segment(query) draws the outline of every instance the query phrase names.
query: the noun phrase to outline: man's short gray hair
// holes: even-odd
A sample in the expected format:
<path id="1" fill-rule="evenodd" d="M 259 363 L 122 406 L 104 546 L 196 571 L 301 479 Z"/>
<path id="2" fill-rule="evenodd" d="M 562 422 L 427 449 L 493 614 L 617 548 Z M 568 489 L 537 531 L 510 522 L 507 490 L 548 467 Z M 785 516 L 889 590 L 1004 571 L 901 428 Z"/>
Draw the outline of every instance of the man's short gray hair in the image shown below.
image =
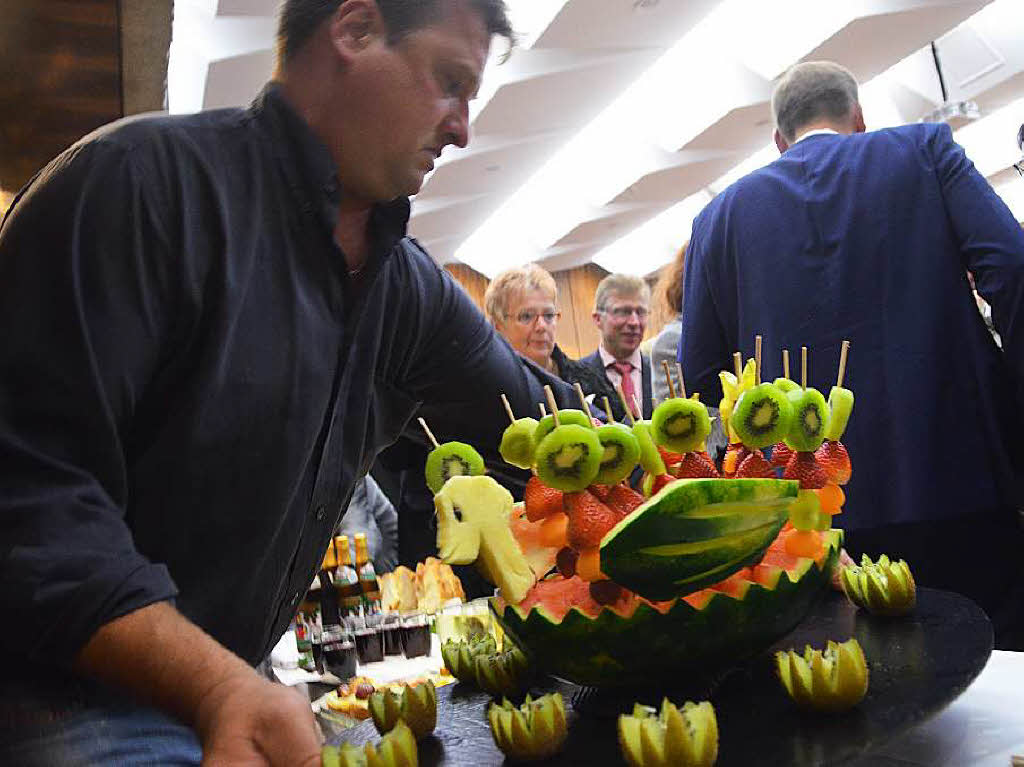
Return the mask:
<path id="1" fill-rule="evenodd" d="M 618 298 L 638 297 L 645 305 L 650 303 L 650 288 L 646 281 L 638 276 L 618 273 L 606 275 L 598 284 L 595 295 L 595 312 L 600 312 L 605 309 L 609 296 L 613 294 Z"/>
<path id="2" fill-rule="evenodd" d="M 779 80 L 772 95 L 771 106 L 776 128 L 786 141 L 791 143 L 798 137 L 800 129 L 822 119 L 841 121 L 851 117 L 858 102 L 858 86 L 854 77 L 846 68 L 829 61 L 812 61 L 798 64 L 789 69 Z"/>

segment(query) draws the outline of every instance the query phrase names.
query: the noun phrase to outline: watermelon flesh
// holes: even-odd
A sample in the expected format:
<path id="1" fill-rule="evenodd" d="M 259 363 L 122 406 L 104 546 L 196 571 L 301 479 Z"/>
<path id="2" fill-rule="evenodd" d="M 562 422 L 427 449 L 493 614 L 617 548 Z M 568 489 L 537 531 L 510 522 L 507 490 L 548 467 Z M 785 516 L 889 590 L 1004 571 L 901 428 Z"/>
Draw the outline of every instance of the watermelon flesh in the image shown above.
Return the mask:
<path id="1" fill-rule="evenodd" d="M 706 588 L 669 601 L 653 602 L 628 592 L 612 605 L 600 606 L 590 597 L 588 585 L 577 578 L 565 579 L 558 576 L 537 583 L 519 604 L 508 604 L 496 597 L 490 607 L 507 633 L 522 647 L 541 670 L 582 685 L 605 686 L 640 686 L 663 682 L 668 674 L 707 674 L 755 655 L 792 630 L 828 586 L 830 573 L 842 544 L 842 530 L 823 532 L 824 554 L 819 561 L 785 554 L 784 535 L 774 541 L 759 561 Z"/>

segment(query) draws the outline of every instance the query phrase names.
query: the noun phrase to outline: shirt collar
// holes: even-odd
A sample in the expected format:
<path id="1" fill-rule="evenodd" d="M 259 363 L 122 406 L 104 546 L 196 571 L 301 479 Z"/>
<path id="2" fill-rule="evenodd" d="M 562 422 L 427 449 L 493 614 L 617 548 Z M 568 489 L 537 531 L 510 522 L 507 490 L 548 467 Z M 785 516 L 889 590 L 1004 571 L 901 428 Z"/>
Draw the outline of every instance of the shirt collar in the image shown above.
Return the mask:
<path id="1" fill-rule="evenodd" d="M 269 82 L 253 102 L 251 110 L 257 120 L 263 123 L 270 134 L 275 152 L 286 180 L 305 212 L 317 215 L 333 237 L 342 185 L 329 150 L 283 96 L 279 82 Z M 392 201 L 375 205 L 371 214 L 371 227 L 384 254 L 389 253 L 395 244 L 405 236 L 410 212 L 410 202 L 405 196 Z"/>
<path id="2" fill-rule="evenodd" d="M 794 144 L 798 143 L 806 138 L 819 135 L 840 135 L 838 131 L 827 128 L 821 128 L 819 129 L 813 129 L 802 134 L 792 143 Z"/>
<path id="3" fill-rule="evenodd" d="M 607 368 L 617 361 L 615 357 L 609 353 L 601 342 L 598 350 L 604 367 Z M 640 370 L 642 366 L 642 358 L 639 346 L 633 353 L 627 361 L 631 363 L 634 369 Z"/>

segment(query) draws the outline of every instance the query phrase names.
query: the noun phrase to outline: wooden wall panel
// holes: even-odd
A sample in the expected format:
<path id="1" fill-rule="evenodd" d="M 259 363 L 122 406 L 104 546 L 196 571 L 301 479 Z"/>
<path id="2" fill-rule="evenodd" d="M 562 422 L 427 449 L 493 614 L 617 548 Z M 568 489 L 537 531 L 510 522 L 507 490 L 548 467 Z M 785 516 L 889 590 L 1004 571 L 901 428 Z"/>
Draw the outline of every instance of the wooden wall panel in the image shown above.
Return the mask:
<path id="1" fill-rule="evenodd" d="M 450 263 L 443 266 L 461 285 L 480 310 L 486 314 L 484 306 L 484 297 L 489 281 L 485 276 L 466 265 L 459 263 Z"/>

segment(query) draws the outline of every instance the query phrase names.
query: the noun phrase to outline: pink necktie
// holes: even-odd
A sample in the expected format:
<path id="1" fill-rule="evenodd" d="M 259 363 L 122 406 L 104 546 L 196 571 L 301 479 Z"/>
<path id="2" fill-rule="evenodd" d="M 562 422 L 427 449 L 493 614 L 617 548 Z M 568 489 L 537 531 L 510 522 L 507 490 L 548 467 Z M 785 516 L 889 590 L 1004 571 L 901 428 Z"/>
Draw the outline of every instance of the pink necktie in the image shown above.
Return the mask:
<path id="1" fill-rule="evenodd" d="M 636 418 L 640 418 L 641 416 L 637 409 L 635 388 L 634 387 L 631 374 L 633 366 L 630 362 L 615 361 L 610 364 L 621 374 L 621 383 L 623 392 L 629 405 L 630 410 Z"/>

